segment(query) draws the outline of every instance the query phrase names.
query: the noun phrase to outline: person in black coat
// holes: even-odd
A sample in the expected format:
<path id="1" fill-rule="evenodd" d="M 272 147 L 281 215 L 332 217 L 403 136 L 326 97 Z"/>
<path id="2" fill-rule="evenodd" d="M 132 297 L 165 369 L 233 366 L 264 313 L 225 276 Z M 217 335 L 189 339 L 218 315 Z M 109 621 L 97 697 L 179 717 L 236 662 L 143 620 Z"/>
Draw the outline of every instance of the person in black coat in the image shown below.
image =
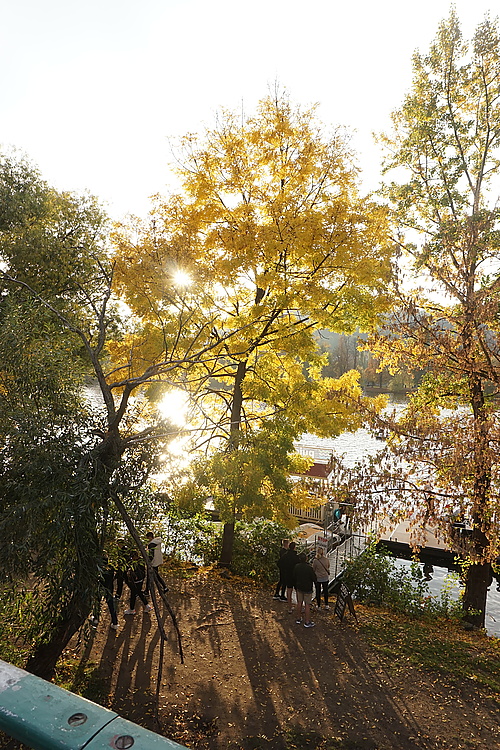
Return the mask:
<path id="1" fill-rule="evenodd" d="M 288 550 L 289 546 L 289 539 L 283 539 L 279 554 L 279 560 L 278 558 L 277 563 L 279 570 L 279 580 L 276 586 L 273 598 L 276 600 L 287 601 L 286 592 L 286 579 L 285 579 L 281 564 L 282 559 Z"/>
<path id="2" fill-rule="evenodd" d="M 296 546 L 295 542 L 290 542 L 288 549 L 284 555 L 280 559 L 280 572 L 283 576 L 286 583 L 287 600 L 290 611 L 292 611 L 292 594 L 294 585 L 293 570 L 298 561 L 298 555 L 296 551 Z"/>
<path id="3" fill-rule="evenodd" d="M 146 569 L 144 564 L 141 560 L 138 553 L 134 550 L 126 572 L 126 582 L 130 590 L 130 602 L 129 609 L 124 611 L 124 615 L 136 615 L 135 605 L 138 597 L 144 605 L 144 611 L 149 612 L 151 609 L 144 592 L 143 587 L 146 576 Z"/>
<path id="4" fill-rule="evenodd" d="M 118 629 L 118 620 L 114 596 L 113 594 L 115 577 L 115 571 L 109 562 L 106 554 L 104 553 L 103 557 L 102 582 L 104 593 L 104 597 L 110 613 L 111 619 L 111 627 L 114 631 Z"/>

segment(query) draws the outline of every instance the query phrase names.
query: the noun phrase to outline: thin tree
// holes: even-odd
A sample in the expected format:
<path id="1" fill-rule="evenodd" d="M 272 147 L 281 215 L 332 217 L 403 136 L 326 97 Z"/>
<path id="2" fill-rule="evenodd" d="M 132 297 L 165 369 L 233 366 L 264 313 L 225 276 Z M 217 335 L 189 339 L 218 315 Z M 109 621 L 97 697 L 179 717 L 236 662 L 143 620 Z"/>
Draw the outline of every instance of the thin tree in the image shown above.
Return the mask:
<path id="1" fill-rule="evenodd" d="M 0 188 L 3 200 L 0 213 L 0 240 L 2 292 L 0 336 L 4 352 L 0 403 L 1 451 L 0 471 L 2 478 L 0 521 L 3 537 L 0 564 L 12 583 L 4 593 L 12 595 L 31 578 L 35 581 L 34 595 L 28 596 L 33 617 L 27 631 L 34 644 L 27 665 L 30 670 L 46 678 L 51 676 L 61 652 L 88 616 L 96 599 L 100 597 L 99 573 L 110 503 L 114 502 L 140 548 L 146 564 L 150 563 L 123 502 L 132 488 L 140 487 L 157 466 L 162 449 L 179 432 L 162 419 L 145 396 L 145 388 L 168 381 L 214 346 L 209 339 L 180 358 L 167 346 L 159 357 L 140 360 L 139 347 L 129 346 L 132 324 L 121 313 L 114 290 L 114 262 L 108 241 L 108 222 L 94 199 L 58 193 L 49 187 L 31 165 L 17 157 L 4 157 L 0 163 Z M 83 388 L 90 376 L 100 397 L 100 407 L 90 408 Z M 168 316 L 172 339 L 180 336 L 182 316 Z M 113 341 L 120 355 L 113 364 L 109 352 Z"/>
<path id="2" fill-rule="evenodd" d="M 395 181 L 385 191 L 392 204 L 405 275 L 394 288 L 395 309 L 389 325 L 367 346 L 380 361 L 380 367 L 416 373 L 423 379 L 404 416 L 393 425 L 385 460 L 391 462 L 379 479 L 379 489 L 388 482 L 393 491 L 389 498 L 395 512 L 411 515 L 415 526 L 430 525 L 468 561 L 464 602 L 467 621 L 483 627 L 487 588 L 491 580 L 491 565 L 499 556 L 500 475 L 498 402 L 500 379 L 500 356 L 498 329 L 500 250 L 499 215 L 497 200 L 500 169 L 500 45 L 497 24 L 486 17 L 477 29 L 470 44 L 463 40 L 456 14 L 452 11 L 448 19 L 442 22 L 428 55 L 414 55 L 412 87 L 402 106 L 393 116 L 394 132 L 382 139 L 387 150 L 387 171 L 397 168 Z M 470 522 L 472 532 L 459 535 L 452 524 L 458 519 Z M 367 497 L 373 506 L 374 490 L 365 471 Z M 410 291 L 412 277 L 419 285 Z"/>

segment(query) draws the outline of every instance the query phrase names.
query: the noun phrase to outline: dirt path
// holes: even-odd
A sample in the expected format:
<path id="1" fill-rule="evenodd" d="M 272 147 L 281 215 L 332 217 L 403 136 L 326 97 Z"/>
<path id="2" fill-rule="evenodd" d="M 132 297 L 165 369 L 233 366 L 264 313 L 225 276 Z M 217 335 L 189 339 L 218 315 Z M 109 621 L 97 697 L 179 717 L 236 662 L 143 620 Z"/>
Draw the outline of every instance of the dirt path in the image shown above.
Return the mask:
<path id="1" fill-rule="evenodd" d="M 364 643 L 353 620 L 340 623 L 332 612 L 315 612 L 316 627 L 309 630 L 295 623 L 295 614 L 289 614 L 286 603 L 275 601 L 259 588 L 201 574 L 193 579 L 171 583 L 169 600 L 177 616 L 182 635 L 185 663 L 180 663 L 176 639 L 167 614 L 163 622 L 169 635 L 159 705 L 162 734 L 196 750 L 289 750 L 296 747 L 326 750 L 500 750 L 500 727 L 497 702 L 478 693 L 471 682 L 455 684 L 425 676 L 413 668 L 397 672 Z M 109 630 L 109 616 L 104 609 L 89 658 L 95 664 L 108 692 L 107 705 L 124 717 L 155 731 L 155 695 L 159 639 L 155 616 L 141 612 L 129 619 L 120 615 L 120 631 Z"/>

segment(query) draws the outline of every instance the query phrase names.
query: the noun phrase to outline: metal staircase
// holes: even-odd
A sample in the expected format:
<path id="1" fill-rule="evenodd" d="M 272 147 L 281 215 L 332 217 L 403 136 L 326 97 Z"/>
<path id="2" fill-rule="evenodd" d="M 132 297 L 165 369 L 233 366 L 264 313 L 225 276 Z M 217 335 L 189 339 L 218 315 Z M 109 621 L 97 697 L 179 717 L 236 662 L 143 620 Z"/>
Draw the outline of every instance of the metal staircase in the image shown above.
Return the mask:
<path id="1" fill-rule="evenodd" d="M 331 588 L 336 584 L 343 573 L 346 566 L 347 561 L 356 558 L 363 553 L 370 543 L 369 537 L 365 534 L 351 534 L 344 539 L 341 543 L 332 549 L 327 551 L 327 556 L 330 561 L 330 577 L 329 588 Z"/>

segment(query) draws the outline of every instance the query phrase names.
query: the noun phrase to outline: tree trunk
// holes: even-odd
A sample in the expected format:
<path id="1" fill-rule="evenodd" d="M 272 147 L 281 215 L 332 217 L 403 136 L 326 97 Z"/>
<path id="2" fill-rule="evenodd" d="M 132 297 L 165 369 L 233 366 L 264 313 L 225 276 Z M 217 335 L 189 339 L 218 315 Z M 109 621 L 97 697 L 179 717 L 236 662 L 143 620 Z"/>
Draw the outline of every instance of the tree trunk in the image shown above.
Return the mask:
<path id="1" fill-rule="evenodd" d="M 246 361 L 239 361 L 236 371 L 231 409 L 231 424 L 229 446 L 230 451 L 238 448 L 240 438 L 241 418 L 243 399 L 242 384 L 246 374 Z M 233 552 L 235 527 L 236 499 L 233 504 L 233 518 L 224 524 L 221 554 L 219 560 L 219 566 L 224 567 L 228 567 L 231 565 Z"/>
<path id="2" fill-rule="evenodd" d="M 463 607 L 465 614 L 464 621 L 476 627 L 483 628 L 485 621 L 485 613 L 487 594 L 487 590 L 491 583 L 492 577 L 491 563 L 487 562 L 481 561 L 488 544 L 488 539 L 484 533 L 480 528 L 480 517 L 473 517 L 473 530 L 471 539 L 477 562 L 472 563 L 467 569 L 465 590 L 463 597 Z"/>
<path id="3" fill-rule="evenodd" d="M 487 449 L 489 441 L 488 421 L 486 416 L 483 380 L 473 371 L 469 376 L 469 385 L 471 397 L 471 404 L 474 420 L 474 480 L 473 495 L 474 511 L 472 515 L 473 531 L 471 541 L 474 562 L 467 568 L 466 585 L 463 600 L 463 606 L 465 613 L 464 621 L 480 628 L 484 627 L 487 589 L 491 581 L 491 564 L 484 561 L 488 547 L 488 539 L 483 529 L 486 516 L 491 484 L 491 466 Z M 473 362 L 472 349 L 472 336 L 469 332 L 472 328 L 472 322 L 466 329 L 464 347 Z"/>
<path id="4" fill-rule="evenodd" d="M 29 658 L 26 665 L 26 670 L 46 680 L 52 679 L 57 662 L 70 640 L 81 627 L 89 616 L 91 611 L 91 602 L 84 603 L 73 600 L 66 616 L 58 621 L 51 629 L 49 640 L 36 646 Z"/>
<path id="5" fill-rule="evenodd" d="M 466 583 L 463 601 L 463 606 L 465 613 L 464 621 L 478 628 L 484 628 L 485 622 L 485 612 L 487 596 L 487 590 L 491 582 L 491 567 L 490 563 L 475 563 L 470 565 L 467 571 Z"/>
<path id="6" fill-rule="evenodd" d="M 235 525 L 234 521 L 224 524 L 223 530 L 222 547 L 221 553 L 218 564 L 221 567 L 228 567 L 231 565 L 233 552 Z"/>

